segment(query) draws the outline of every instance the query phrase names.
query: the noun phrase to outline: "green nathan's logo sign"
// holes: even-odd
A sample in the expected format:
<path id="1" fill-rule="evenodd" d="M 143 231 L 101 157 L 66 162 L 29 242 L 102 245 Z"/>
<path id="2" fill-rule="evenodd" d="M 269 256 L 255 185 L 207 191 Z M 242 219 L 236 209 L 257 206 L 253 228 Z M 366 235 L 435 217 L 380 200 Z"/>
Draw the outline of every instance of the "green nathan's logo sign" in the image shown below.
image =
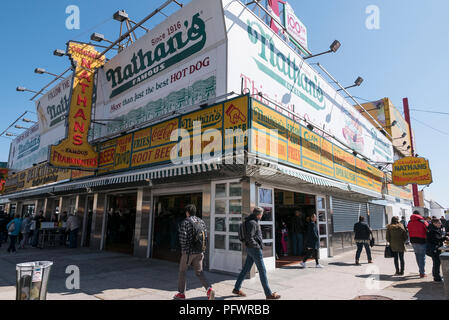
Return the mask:
<path id="1" fill-rule="evenodd" d="M 324 97 L 324 93 L 316 76 L 311 80 L 302 70 L 302 66 L 298 66 L 295 57 L 292 61 L 290 54 L 286 56 L 276 48 L 274 42 L 268 33 L 265 33 L 261 25 L 256 22 L 252 22 L 247 20 L 247 31 L 249 39 L 253 44 L 260 44 L 259 49 L 258 58 L 253 58 L 259 70 L 263 72 L 267 75 L 313 107 L 318 110 L 325 109 L 326 106 Z M 257 27 L 257 31 L 254 27 Z"/>
<path id="2" fill-rule="evenodd" d="M 173 65 L 198 52 L 203 48 L 206 42 L 206 29 L 204 21 L 200 17 L 200 12 L 193 16 L 189 28 L 189 23 L 186 19 L 184 23 L 184 30 L 180 30 L 166 41 L 158 44 L 153 51 L 150 50 L 145 52 L 141 49 L 134 53 L 128 64 L 122 68 L 122 65 L 106 71 L 107 82 L 111 82 L 112 91 L 110 98 L 115 96 L 150 78 Z"/>

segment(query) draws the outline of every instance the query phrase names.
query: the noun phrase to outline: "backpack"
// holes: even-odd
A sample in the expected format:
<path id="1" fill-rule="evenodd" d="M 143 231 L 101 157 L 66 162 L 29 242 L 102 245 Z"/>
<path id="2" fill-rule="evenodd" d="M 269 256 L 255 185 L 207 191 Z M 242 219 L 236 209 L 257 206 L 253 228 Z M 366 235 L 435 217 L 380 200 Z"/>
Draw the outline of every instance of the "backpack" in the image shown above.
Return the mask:
<path id="1" fill-rule="evenodd" d="M 201 222 L 202 221 L 197 221 L 189 220 L 192 224 L 193 228 L 192 241 L 190 245 L 191 252 L 205 252 L 207 247 L 206 238 L 207 240 L 206 229 Z"/>
<path id="2" fill-rule="evenodd" d="M 246 240 L 246 221 L 245 221 L 239 224 L 238 234 L 238 237 L 241 242 L 245 242 Z"/>

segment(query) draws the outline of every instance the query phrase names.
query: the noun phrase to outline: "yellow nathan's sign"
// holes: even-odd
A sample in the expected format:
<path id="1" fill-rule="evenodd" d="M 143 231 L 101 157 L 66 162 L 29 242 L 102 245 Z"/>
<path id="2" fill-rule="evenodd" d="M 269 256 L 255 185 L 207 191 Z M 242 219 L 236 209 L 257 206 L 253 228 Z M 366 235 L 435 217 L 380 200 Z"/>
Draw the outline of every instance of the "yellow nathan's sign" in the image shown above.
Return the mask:
<path id="1" fill-rule="evenodd" d="M 97 169 L 98 165 L 98 154 L 93 146 L 88 141 L 88 133 L 91 121 L 92 103 L 94 88 L 94 77 L 96 69 L 104 65 L 105 60 L 104 56 L 99 57 L 99 53 L 90 45 L 69 42 L 67 52 L 75 69 L 73 83 L 70 105 L 67 122 L 67 133 L 66 138 L 57 145 L 50 147 L 49 163 L 55 167 L 76 168 L 91 170 Z"/>
<path id="2" fill-rule="evenodd" d="M 392 176 L 393 180 L 393 184 L 398 186 L 402 186 L 410 184 L 427 185 L 431 184 L 433 182 L 432 178 L 432 174 L 430 169 L 429 162 L 425 158 L 409 157 L 404 158 L 396 161 L 393 165 L 393 172 Z"/>
<path id="3" fill-rule="evenodd" d="M 250 152 L 271 158 L 329 177 L 381 193 L 384 180 L 384 173 L 365 161 L 358 158 L 351 153 L 337 146 L 322 136 L 293 121 L 283 114 L 255 100 L 251 100 L 251 130 Z"/>

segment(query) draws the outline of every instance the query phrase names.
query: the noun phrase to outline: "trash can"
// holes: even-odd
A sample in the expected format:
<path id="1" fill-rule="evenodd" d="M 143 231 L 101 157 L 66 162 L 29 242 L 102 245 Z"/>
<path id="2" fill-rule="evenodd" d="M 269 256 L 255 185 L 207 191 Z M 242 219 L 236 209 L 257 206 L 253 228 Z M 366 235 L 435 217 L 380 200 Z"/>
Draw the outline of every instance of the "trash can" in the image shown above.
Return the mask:
<path id="1" fill-rule="evenodd" d="M 446 299 L 449 300 L 449 252 L 445 252 L 440 255 L 440 259 L 442 267 L 444 282 L 444 288 Z"/>
<path id="2" fill-rule="evenodd" d="M 54 262 L 48 261 L 38 261 L 36 262 L 30 262 L 18 264 L 16 266 L 16 300 L 46 300 L 47 288 L 48 281 L 51 268 Z"/>

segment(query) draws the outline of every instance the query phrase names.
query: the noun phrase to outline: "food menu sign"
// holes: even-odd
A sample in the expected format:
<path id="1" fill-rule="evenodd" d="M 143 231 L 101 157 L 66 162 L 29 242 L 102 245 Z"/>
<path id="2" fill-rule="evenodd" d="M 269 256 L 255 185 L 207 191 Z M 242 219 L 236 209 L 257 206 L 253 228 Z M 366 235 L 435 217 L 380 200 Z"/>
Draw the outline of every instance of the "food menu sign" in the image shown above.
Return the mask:
<path id="1" fill-rule="evenodd" d="M 243 132 L 248 128 L 248 96 L 243 96 L 177 117 L 138 131 L 104 142 L 98 146 L 99 158 L 99 173 L 162 164 L 171 163 L 173 155 L 177 155 L 182 160 L 189 161 L 207 153 L 214 148 L 215 154 L 221 155 L 225 149 L 231 142 L 227 141 L 226 129 L 235 131 L 239 129 Z M 242 135 L 233 139 L 233 146 L 246 146 L 246 141 Z M 183 142 L 171 136 L 179 137 L 182 132 L 188 137 L 188 145 L 181 151 Z M 195 121 L 201 122 L 200 130 L 196 131 L 194 125 Z M 194 147 L 195 138 L 200 140 L 200 149 Z"/>
<path id="2" fill-rule="evenodd" d="M 384 176 L 384 173 L 363 160 L 358 158 L 324 138 L 291 120 L 287 117 L 256 100 L 251 99 L 251 125 L 254 130 L 251 137 L 250 152 L 266 156 L 291 165 L 303 168 L 316 173 L 368 189 L 381 193 Z M 268 129 L 277 130 L 277 133 L 269 132 Z M 269 146 L 274 143 L 277 147 Z"/>

